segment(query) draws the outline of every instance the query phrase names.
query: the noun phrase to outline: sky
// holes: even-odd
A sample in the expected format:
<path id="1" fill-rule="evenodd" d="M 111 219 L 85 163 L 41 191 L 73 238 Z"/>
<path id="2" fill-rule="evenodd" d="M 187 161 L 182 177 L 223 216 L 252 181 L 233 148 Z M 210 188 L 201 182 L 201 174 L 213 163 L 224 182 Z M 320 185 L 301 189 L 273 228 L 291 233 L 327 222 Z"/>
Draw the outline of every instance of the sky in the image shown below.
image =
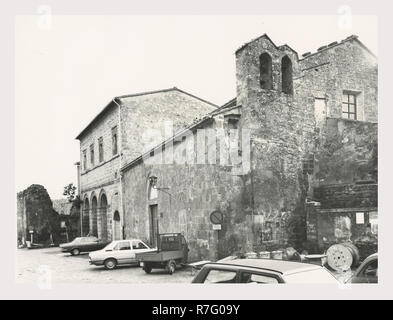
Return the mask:
<path id="1" fill-rule="evenodd" d="M 82 130 L 106 105 L 114 96 L 177 87 L 220 106 L 236 96 L 235 59 L 234 52 L 243 44 L 265 33 L 278 45 L 287 44 L 301 55 L 307 51 L 315 52 L 320 46 L 344 39 L 354 33 L 373 52 L 378 55 L 377 17 L 373 16 L 249 16 L 101 16 L 40 16 L 17 16 L 15 23 L 15 177 L 16 191 L 21 191 L 33 183 L 44 185 L 52 199 L 62 198 L 63 187 L 71 182 L 78 184 L 75 162 L 79 161 L 79 143 L 75 138 Z"/>

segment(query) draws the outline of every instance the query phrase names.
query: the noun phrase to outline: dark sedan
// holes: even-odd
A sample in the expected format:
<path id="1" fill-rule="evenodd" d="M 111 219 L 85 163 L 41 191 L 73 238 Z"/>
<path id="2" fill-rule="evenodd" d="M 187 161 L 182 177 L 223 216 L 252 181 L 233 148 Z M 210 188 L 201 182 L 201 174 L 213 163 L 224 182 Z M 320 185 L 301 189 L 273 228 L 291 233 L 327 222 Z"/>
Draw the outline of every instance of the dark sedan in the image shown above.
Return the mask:
<path id="1" fill-rule="evenodd" d="M 89 252 L 99 250 L 104 248 L 104 247 L 110 242 L 101 240 L 96 237 L 90 237 L 79 237 L 75 238 L 72 242 L 62 244 L 61 243 L 59 247 L 61 248 L 62 252 L 69 252 L 73 255 L 78 255 L 82 252 Z"/>

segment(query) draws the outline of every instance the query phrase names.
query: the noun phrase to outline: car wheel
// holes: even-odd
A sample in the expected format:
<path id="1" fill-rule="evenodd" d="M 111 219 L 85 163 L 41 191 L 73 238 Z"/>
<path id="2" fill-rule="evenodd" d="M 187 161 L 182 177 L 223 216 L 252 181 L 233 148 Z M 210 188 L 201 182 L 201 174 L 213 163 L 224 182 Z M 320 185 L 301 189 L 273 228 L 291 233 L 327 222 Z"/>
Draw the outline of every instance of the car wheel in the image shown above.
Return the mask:
<path id="1" fill-rule="evenodd" d="M 168 262 L 167 269 L 168 273 L 171 275 L 175 272 L 176 268 L 176 262 L 172 260 Z"/>
<path id="2" fill-rule="evenodd" d="M 143 270 L 148 274 L 150 274 L 152 270 L 152 267 L 150 265 L 146 265 L 146 263 L 143 267 Z"/>
<path id="3" fill-rule="evenodd" d="M 116 268 L 117 264 L 117 261 L 114 259 L 107 259 L 106 261 L 105 259 L 104 265 L 107 270 L 111 270 L 115 268 Z"/>
<path id="4" fill-rule="evenodd" d="M 75 256 L 80 254 L 80 250 L 78 248 L 73 248 L 75 249 L 72 249 L 71 253 L 74 257 Z"/>

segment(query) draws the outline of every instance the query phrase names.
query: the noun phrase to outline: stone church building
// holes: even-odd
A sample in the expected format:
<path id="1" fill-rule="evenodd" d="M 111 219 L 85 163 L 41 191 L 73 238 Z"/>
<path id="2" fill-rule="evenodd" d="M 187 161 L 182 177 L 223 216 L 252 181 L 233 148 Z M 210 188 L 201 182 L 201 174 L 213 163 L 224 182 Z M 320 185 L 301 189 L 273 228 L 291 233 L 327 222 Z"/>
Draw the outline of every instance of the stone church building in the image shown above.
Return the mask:
<path id="1" fill-rule="evenodd" d="M 236 97 L 220 107 L 176 88 L 114 98 L 79 135 L 81 156 L 80 187 L 84 232 L 110 239 L 141 238 L 155 245 L 157 233 L 182 232 L 189 243 L 191 260 L 216 259 L 238 252 L 272 250 L 293 246 L 299 251 L 320 252 L 333 243 L 350 240 L 368 252 L 377 251 L 377 57 L 354 36 L 320 47 L 317 52 L 303 54 L 300 58 L 296 51 L 287 45 L 277 46 L 266 34 L 245 44 L 236 51 Z M 143 142 L 145 133 L 153 131 L 162 139 L 149 147 Z M 165 123 L 173 123 L 173 134 L 165 134 Z M 222 219 L 213 224 L 211 220 L 212 213 Z"/>

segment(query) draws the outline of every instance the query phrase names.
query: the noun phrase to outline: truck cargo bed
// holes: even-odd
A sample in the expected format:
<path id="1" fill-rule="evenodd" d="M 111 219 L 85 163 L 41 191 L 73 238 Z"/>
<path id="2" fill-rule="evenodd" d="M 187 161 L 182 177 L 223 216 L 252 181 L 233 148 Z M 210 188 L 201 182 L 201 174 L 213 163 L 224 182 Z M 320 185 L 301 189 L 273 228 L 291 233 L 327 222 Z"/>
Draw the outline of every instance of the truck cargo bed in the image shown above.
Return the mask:
<path id="1" fill-rule="evenodd" d="M 172 260 L 182 259 L 183 257 L 183 251 L 157 251 L 155 252 L 150 252 L 140 253 L 136 254 L 136 260 L 143 262 L 160 262 Z"/>

